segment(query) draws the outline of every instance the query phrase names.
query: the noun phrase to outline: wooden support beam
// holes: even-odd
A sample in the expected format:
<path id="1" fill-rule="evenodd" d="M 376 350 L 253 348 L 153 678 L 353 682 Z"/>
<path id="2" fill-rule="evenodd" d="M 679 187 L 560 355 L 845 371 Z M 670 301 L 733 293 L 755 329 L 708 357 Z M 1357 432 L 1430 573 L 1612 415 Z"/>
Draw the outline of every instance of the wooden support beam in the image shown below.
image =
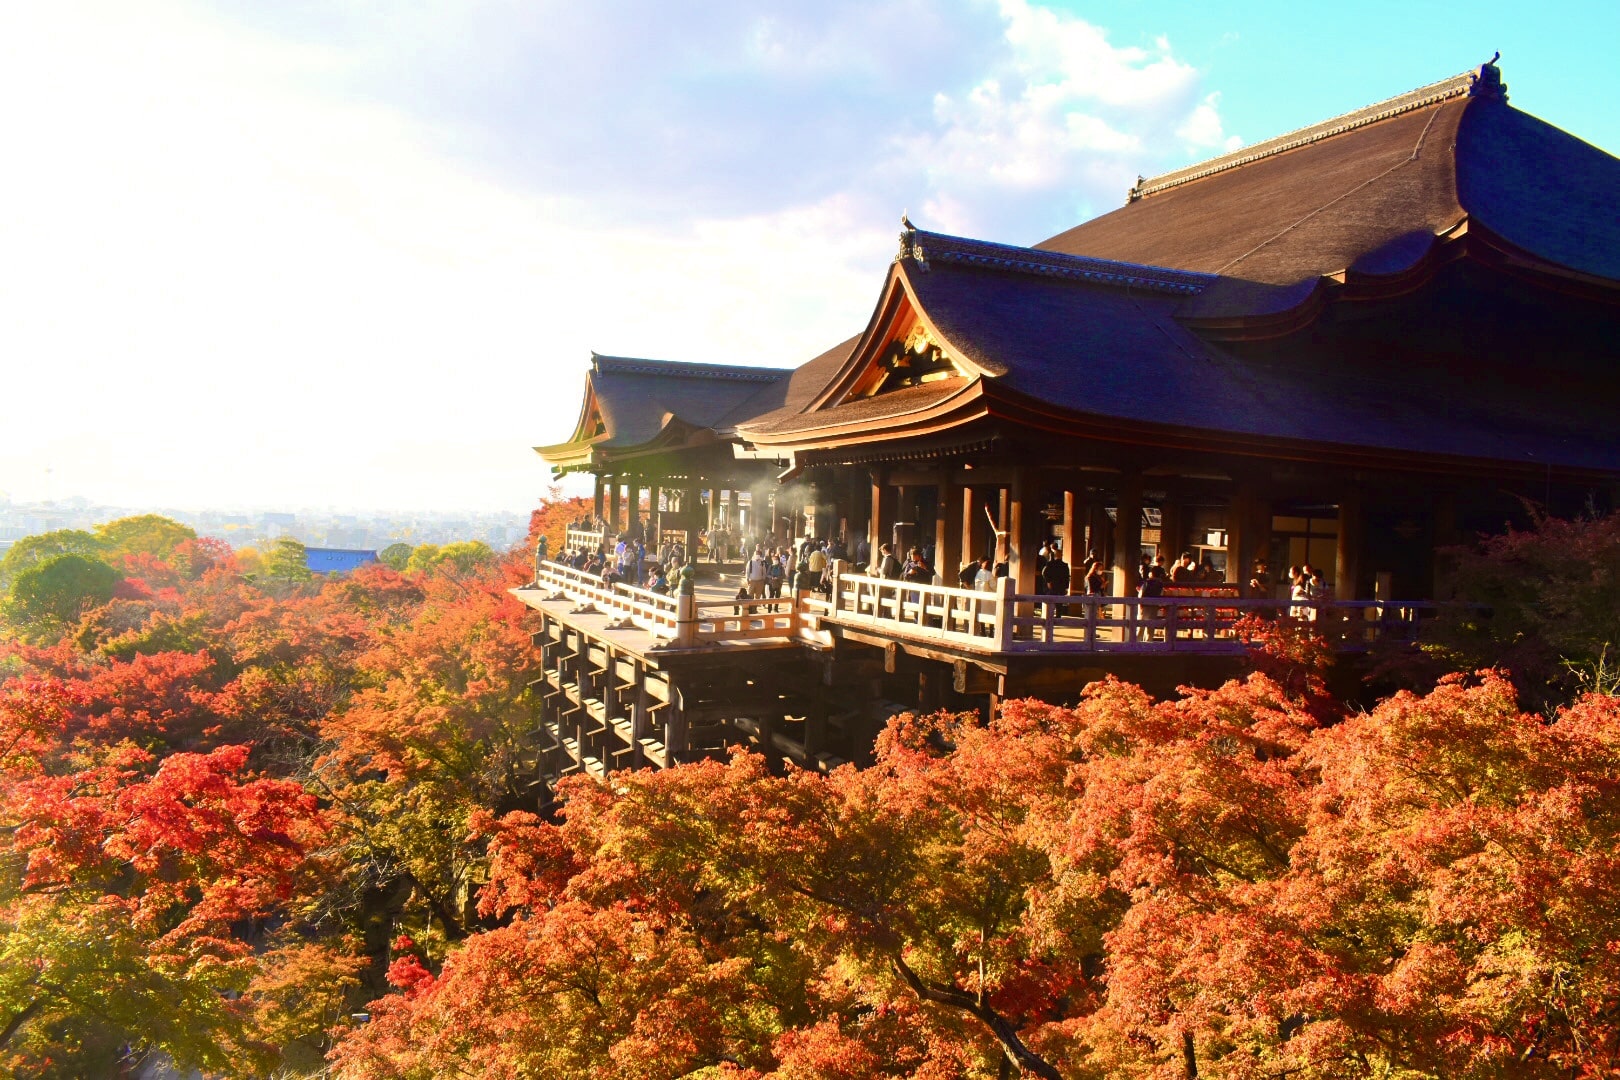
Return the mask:
<path id="1" fill-rule="evenodd" d="M 1069 568 L 1070 594 L 1084 591 L 1083 579 L 1080 573 L 1083 550 L 1081 539 L 1077 534 L 1083 527 L 1078 496 L 1071 483 L 1065 486 L 1062 497 L 1062 509 L 1063 537 L 1061 557 Z"/>
<path id="2" fill-rule="evenodd" d="M 962 518 L 961 551 L 964 564 L 969 561 L 976 561 L 982 553 L 974 543 L 978 523 L 977 506 L 974 489 L 965 485 L 962 489 L 961 506 Z"/>
<path id="3" fill-rule="evenodd" d="M 960 505 L 959 490 L 947 464 L 942 470 L 935 503 L 934 540 L 935 569 L 940 583 L 946 586 L 955 586 L 964 561 L 962 539 L 953 526 L 952 517 Z"/>
<path id="4" fill-rule="evenodd" d="M 960 694 L 990 694 L 996 692 L 999 684 L 997 673 L 986 670 L 965 660 L 958 659 L 953 662 L 953 689 Z"/>
<path id="5" fill-rule="evenodd" d="M 1141 551 L 1142 480 L 1140 471 L 1133 469 L 1121 474 L 1116 488 L 1116 518 L 1114 526 L 1113 594 L 1117 596 L 1133 596 L 1137 583 L 1137 572 Z"/>
<path id="6" fill-rule="evenodd" d="M 1363 496 L 1358 486 L 1347 486 L 1340 494 L 1334 589 L 1334 598 L 1340 600 L 1358 600 L 1359 559 L 1363 543 L 1364 529 Z"/>
<path id="7" fill-rule="evenodd" d="M 1226 517 L 1227 561 L 1225 582 L 1246 585 L 1252 574 L 1254 554 L 1252 538 L 1253 504 L 1254 489 L 1252 483 L 1240 480 L 1230 498 Z"/>
<path id="8" fill-rule="evenodd" d="M 1002 492 L 1008 545 L 1009 575 L 1018 594 L 1029 595 L 1039 591 L 1037 558 L 1039 522 L 1038 491 L 1034 469 L 1021 465 L 1015 472 L 1012 485 Z M 1028 616 L 1031 605 L 1025 603 L 1017 613 L 1021 616 Z"/>

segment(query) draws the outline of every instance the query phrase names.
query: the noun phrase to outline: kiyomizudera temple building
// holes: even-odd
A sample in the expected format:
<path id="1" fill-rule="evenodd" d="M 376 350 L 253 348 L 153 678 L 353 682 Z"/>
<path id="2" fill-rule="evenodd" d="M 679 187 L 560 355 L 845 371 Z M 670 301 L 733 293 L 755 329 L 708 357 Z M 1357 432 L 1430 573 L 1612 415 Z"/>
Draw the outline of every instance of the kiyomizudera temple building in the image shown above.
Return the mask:
<path id="1" fill-rule="evenodd" d="M 901 709 L 993 710 L 1005 696 L 1075 700 L 1085 684 L 1111 672 L 1162 692 L 1235 674 L 1243 647 L 1231 627 L 1243 614 L 1307 616 L 1344 653 L 1415 637 L 1445 591 L 1442 549 L 1525 516 L 1527 502 L 1563 516 L 1613 507 L 1620 489 L 1620 160 L 1511 106 L 1497 66 L 1462 75 L 1133 187 L 1124 206 L 1029 248 L 904 228 L 865 329 L 793 370 L 592 356 L 579 423 L 568 440 L 538 450 L 556 472 L 594 475 L 597 520 L 569 533 L 568 548 L 611 546 L 620 531 L 644 531 L 649 551 L 676 539 L 699 559 L 696 590 L 665 595 L 599 580 L 551 552 L 520 597 L 540 614 L 539 779 L 690 761 L 740 743 L 813 769 L 865 759 L 885 718 Z M 738 600 L 739 541 L 769 531 L 784 545 L 809 537 L 834 543 L 828 591 L 790 589 L 778 600 Z M 1143 559 L 1173 562 L 1185 551 L 1203 568 L 1202 580 L 1138 598 Z M 872 566 L 882 543 L 926 552 L 932 582 L 886 580 Z M 1319 567 L 1332 604 L 1290 604 L 1289 567 Z M 1044 544 L 1070 566 L 1068 593 L 1057 603 L 1038 567 Z M 1006 569 L 985 588 L 960 588 L 959 569 L 984 554 Z M 1085 595 L 1089 559 L 1101 560 L 1103 595 Z M 728 535 L 731 560 L 716 566 L 709 545 Z M 1269 562 L 1269 583 L 1252 586 L 1257 558 Z"/>

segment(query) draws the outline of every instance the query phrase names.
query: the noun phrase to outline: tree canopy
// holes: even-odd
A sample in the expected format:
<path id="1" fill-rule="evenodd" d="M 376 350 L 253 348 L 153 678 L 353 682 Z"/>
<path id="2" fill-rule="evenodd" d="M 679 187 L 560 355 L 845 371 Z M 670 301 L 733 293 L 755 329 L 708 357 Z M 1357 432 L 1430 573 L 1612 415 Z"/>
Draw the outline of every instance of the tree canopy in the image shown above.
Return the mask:
<path id="1" fill-rule="evenodd" d="M 1100 1078 L 1599 1077 L 1620 1067 L 1620 699 L 1572 685 L 1527 704 L 1515 670 L 1464 671 L 1356 710 L 1327 695 L 1323 647 L 1298 628 L 1253 627 L 1266 650 L 1247 678 L 1161 700 L 1116 679 L 1094 683 L 1073 707 L 1006 701 L 997 716 L 899 716 L 885 728 L 869 769 L 773 770 L 757 755 L 563 782 L 555 804 L 534 783 L 527 685 L 540 674 L 525 609 L 506 590 L 532 576 L 532 553 L 443 544 L 403 571 L 379 564 L 314 581 L 295 541 L 249 557 L 158 522 L 42 537 L 13 566 L 0 616 L 0 1073 L 32 1078 L 119 1075 L 156 1056 L 216 1075 L 381 1077 Z M 1438 656 L 1516 659 L 1508 647 L 1542 633 L 1556 661 L 1602 653 L 1612 612 L 1573 595 L 1552 606 L 1574 625 L 1538 630 L 1539 604 L 1580 579 L 1560 546 L 1607 566 L 1601 522 L 1482 548 L 1480 574 L 1513 566 L 1478 652 Z"/>

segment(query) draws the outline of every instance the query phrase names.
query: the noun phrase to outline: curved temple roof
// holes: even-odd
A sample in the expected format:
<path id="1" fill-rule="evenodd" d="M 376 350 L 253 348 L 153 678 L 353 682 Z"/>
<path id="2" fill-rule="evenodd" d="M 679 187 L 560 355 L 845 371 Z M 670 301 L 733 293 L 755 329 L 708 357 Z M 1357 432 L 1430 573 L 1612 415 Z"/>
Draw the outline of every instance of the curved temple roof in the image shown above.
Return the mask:
<path id="1" fill-rule="evenodd" d="M 790 373 L 689 364 L 631 371 L 642 363 L 595 356 L 580 426 L 568 444 L 540 451 L 555 462 L 591 447 L 646 445 L 680 420 L 729 438 L 791 450 L 922 435 L 990 417 L 1111 438 L 1188 440 L 1254 453 L 1298 452 L 1302 446 L 1344 455 L 1532 463 L 1620 475 L 1620 440 L 1612 423 L 1620 304 L 1620 160 L 1507 105 L 1498 70 L 1489 66 L 1236 153 L 1139 183 L 1125 206 L 1028 249 L 907 229 L 867 330 Z M 1339 305 L 1370 300 L 1386 304 L 1386 319 L 1442 323 L 1453 338 L 1425 345 L 1420 332 L 1372 345 L 1307 332 Z M 1526 311 L 1548 320 L 1547 371 L 1496 348 L 1490 335 Z M 872 395 L 900 342 L 939 349 L 938 379 Z M 1425 288 L 1429 306 L 1416 314 L 1397 305 Z M 604 430 L 586 431 L 593 406 Z M 1279 342 L 1270 352 L 1244 341 Z"/>

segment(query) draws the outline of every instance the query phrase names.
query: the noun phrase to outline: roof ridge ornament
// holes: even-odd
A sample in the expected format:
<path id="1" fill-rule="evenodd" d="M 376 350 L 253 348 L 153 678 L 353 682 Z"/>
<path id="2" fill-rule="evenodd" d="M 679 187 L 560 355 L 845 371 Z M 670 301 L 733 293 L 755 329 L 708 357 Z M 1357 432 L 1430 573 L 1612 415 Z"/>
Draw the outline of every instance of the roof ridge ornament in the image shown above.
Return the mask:
<path id="1" fill-rule="evenodd" d="M 1500 69 L 1497 65 L 1501 55 L 1498 49 L 1491 59 L 1480 67 L 1477 73 L 1471 76 L 1469 88 L 1469 96 L 1493 99 L 1504 102 L 1508 100 L 1507 85 L 1502 81 Z"/>
<path id="2" fill-rule="evenodd" d="M 894 261 L 898 263 L 908 259 L 915 261 L 923 271 L 929 270 L 924 249 L 915 241 L 919 231 L 910 220 L 908 211 L 903 210 L 901 220 L 902 230 L 899 235 L 900 247 Z"/>

